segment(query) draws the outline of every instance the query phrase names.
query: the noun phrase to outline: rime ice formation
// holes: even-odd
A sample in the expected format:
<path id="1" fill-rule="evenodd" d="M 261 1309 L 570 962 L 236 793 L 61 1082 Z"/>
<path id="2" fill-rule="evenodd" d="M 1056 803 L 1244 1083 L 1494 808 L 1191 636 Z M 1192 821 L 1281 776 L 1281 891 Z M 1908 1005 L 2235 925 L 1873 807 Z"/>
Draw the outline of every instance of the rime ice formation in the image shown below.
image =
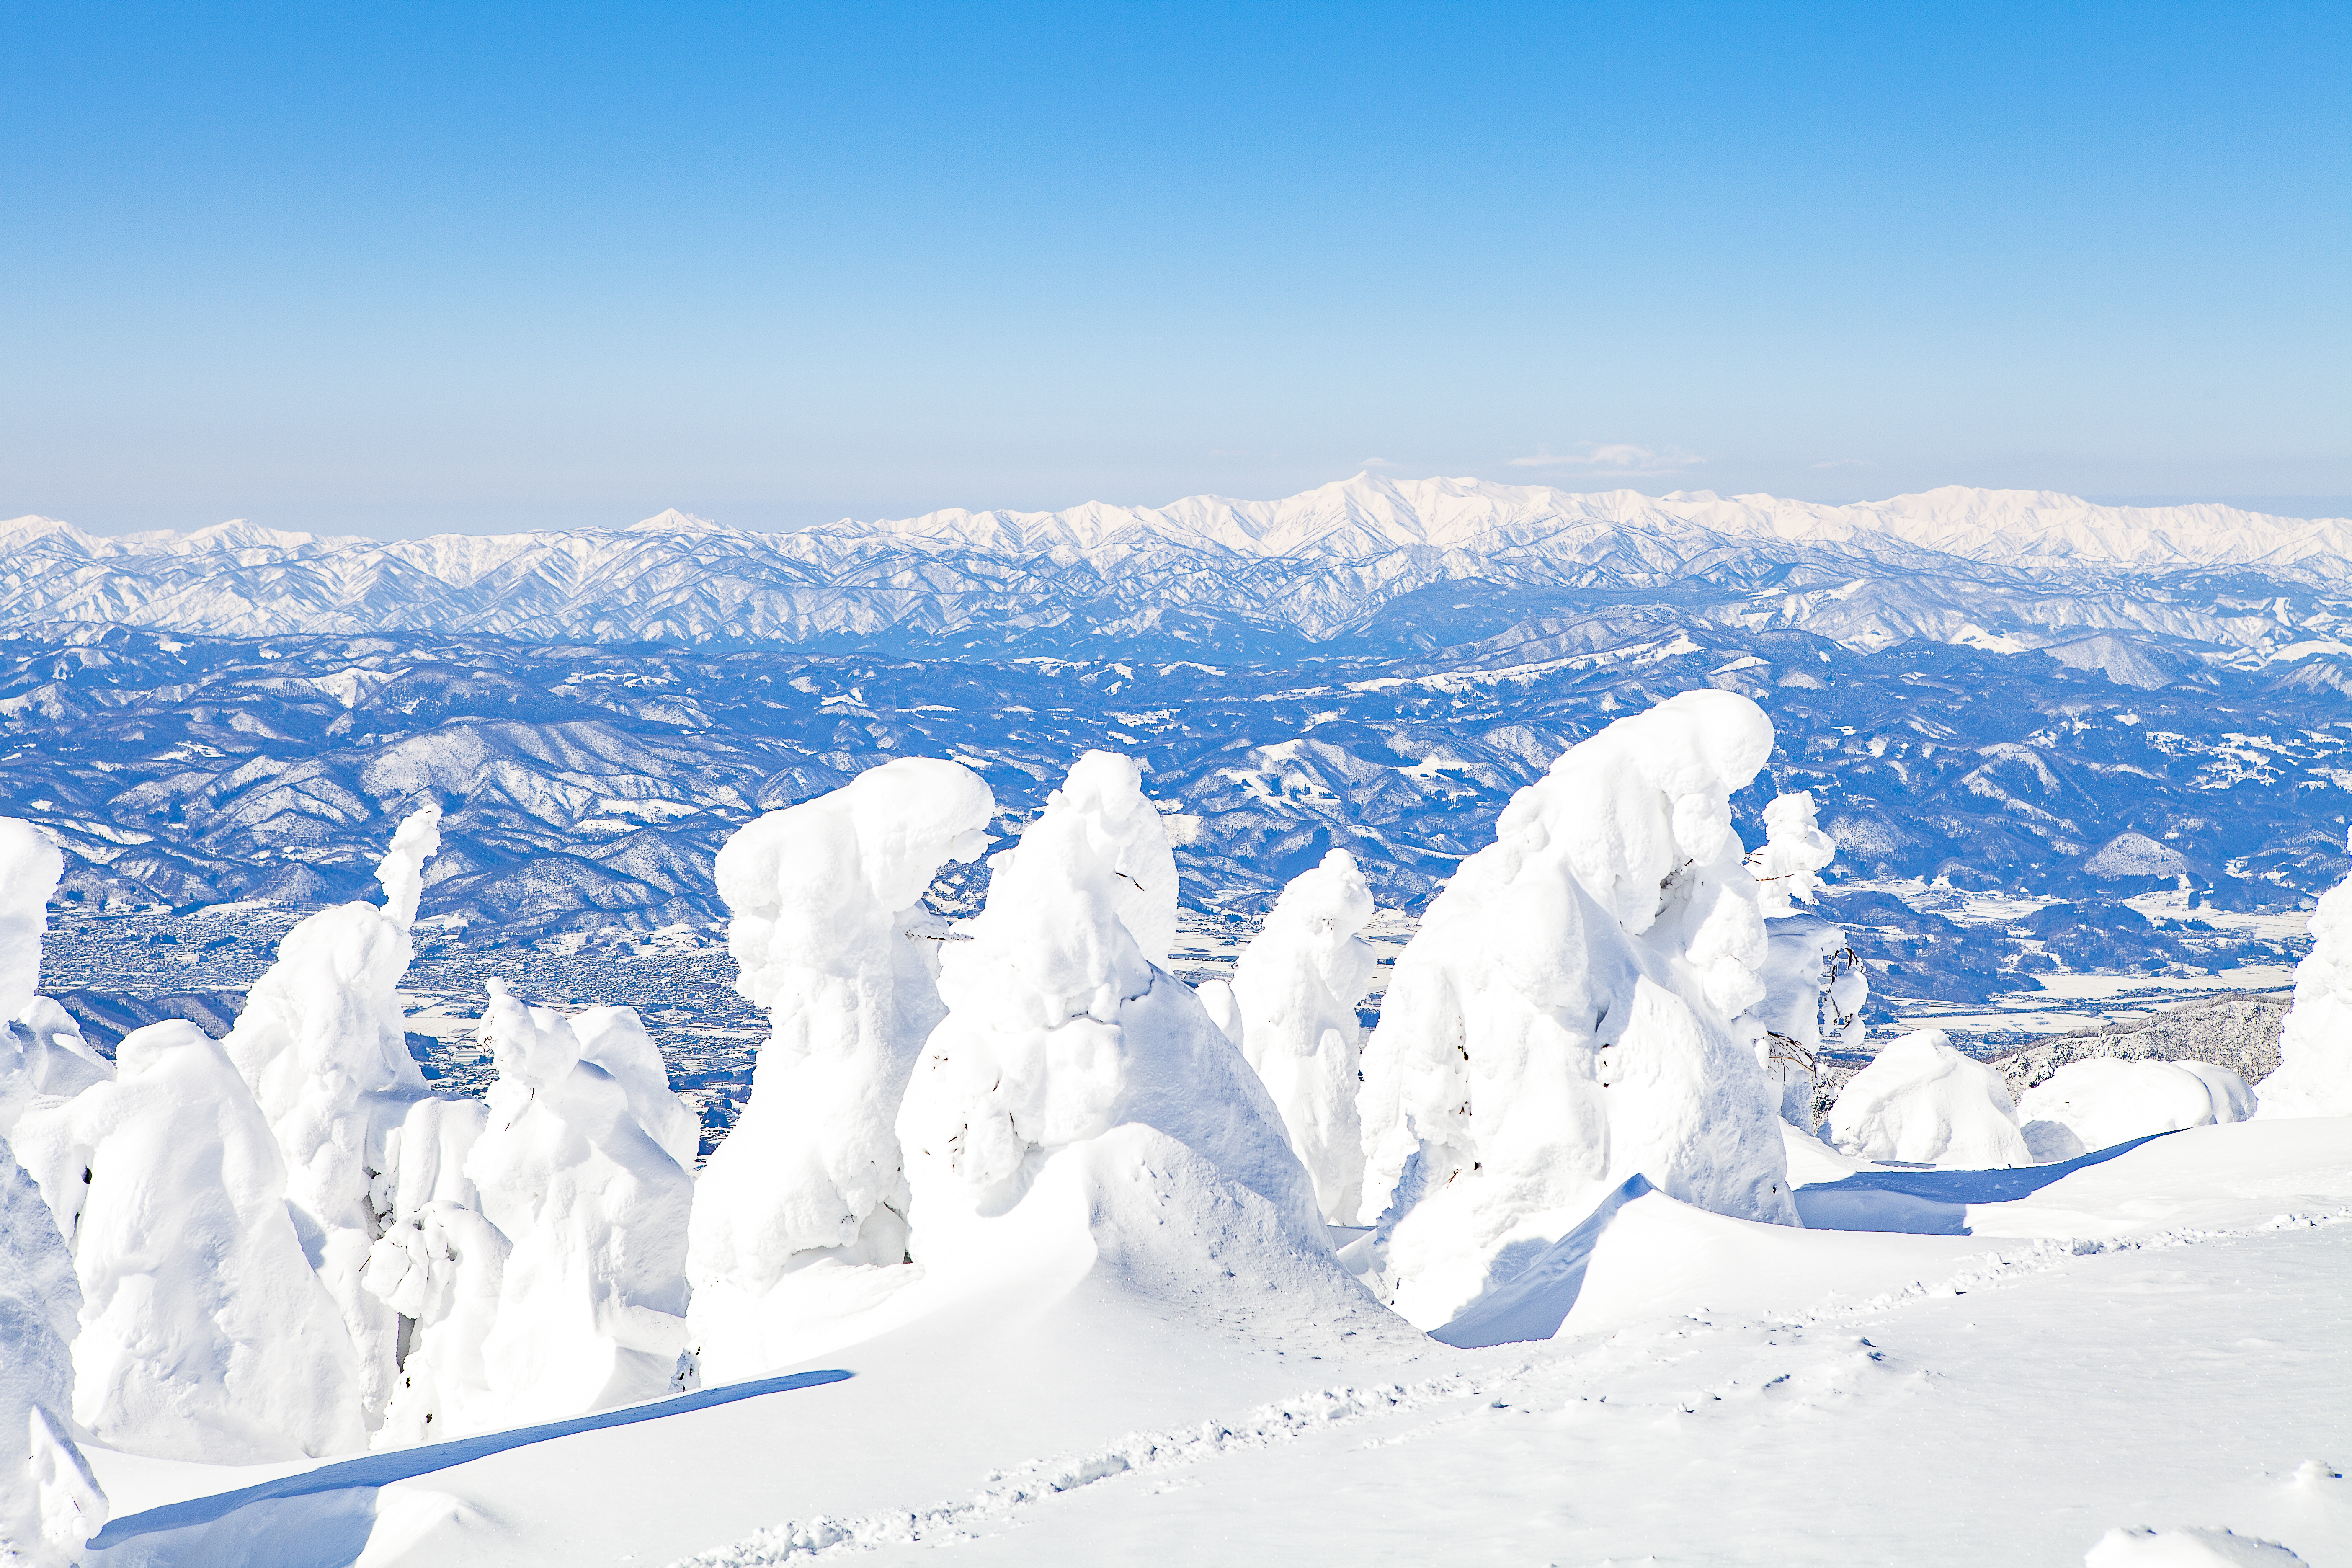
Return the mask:
<path id="1" fill-rule="evenodd" d="M 1729 795 L 1752 779 L 1773 745 L 1770 721 L 1747 698 L 1712 689 L 1685 693 L 1609 727 L 1567 752 L 1504 810 L 1495 844 L 1463 863 L 1399 961 L 1364 1061 L 1365 1209 L 1387 1205 L 1388 1262 L 1397 1310 L 1423 1327 L 1444 1322 L 1576 1225 L 1613 1188 L 1636 1173 L 1675 1198 L 1742 1218 L 1795 1222 L 1773 1089 L 1752 1049 L 1768 942 L 1758 889 L 1730 822 Z"/>
<path id="2" fill-rule="evenodd" d="M 1817 826 L 1815 804 L 1809 791 L 1780 795 L 1764 808 L 1767 841 L 1748 861 L 1760 887 L 1759 909 L 1767 919 L 1797 914 L 1799 905 L 1812 905 L 1823 883 L 1820 873 L 1835 858 L 1836 844 Z"/>
<path id="3" fill-rule="evenodd" d="M 0 817 L 0 1023 L 21 1016 L 37 992 L 47 903 L 63 871 L 63 853 L 34 825 L 14 817 Z"/>
<path id="4" fill-rule="evenodd" d="M 366 1420 L 373 1428 L 396 1382 L 400 1331 L 395 1313 L 360 1280 L 384 1219 L 377 1194 L 392 1172 L 384 1148 L 388 1132 L 426 1092 L 425 1081 L 407 1050 L 398 986 L 414 955 L 409 931 L 416 912 L 424 861 L 438 848 L 439 808 L 429 804 L 404 820 L 376 873 L 386 892 L 383 906 L 359 900 L 312 914 L 287 931 L 271 967 L 251 989 L 247 1005 L 223 1045 L 253 1092 L 285 1159 L 288 1203 L 356 1347 Z"/>
<path id="5" fill-rule="evenodd" d="M 848 1263 L 898 1264 L 906 1257 L 908 1192 L 895 1123 L 907 1080 L 925 1040 L 945 1014 L 937 988 L 940 952 L 951 934 L 922 898 L 945 863 L 974 858 L 984 845 L 994 798 L 977 774 L 950 761 L 902 758 L 865 773 L 841 790 L 762 817 L 735 834 L 718 857 L 719 889 L 734 913 L 729 936 L 744 996 L 769 1011 L 772 1033 L 759 1054 L 751 1100 L 738 1126 L 711 1157 L 697 1185 L 688 1268 L 695 1287 L 694 1326 L 705 1369 L 717 1377 L 765 1368 L 762 1303 L 784 1272 L 823 1257 Z"/>
<path id="6" fill-rule="evenodd" d="M 1768 992 L 1750 1015 L 1759 1031 L 1758 1051 L 1768 1076 L 1779 1088 L 1782 1118 L 1804 1131 L 1811 1131 L 1818 1054 L 1823 1047 L 1852 1045 L 1862 1035 L 1861 1011 L 1869 992 L 1866 978 L 1843 928 L 1800 909 L 1813 902 L 1823 882 L 1819 873 L 1835 858 L 1836 845 L 1816 826 L 1814 803 L 1808 791 L 1777 796 L 1765 809 L 1768 841 L 1748 859 L 1760 889 L 1759 910 L 1768 921 L 1768 949 L 1761 973 Z"/>
<path id="7" fill-rule="evenodd" d="M 1838 1149 L 1863 1159 L 1981 1168 L 2013 1167 L 2034 1163 L 2006 1083 L 1998 1072 L 1953 1048 L 1941 1030 L 1927 1030 L 1906 1035 L 1883 1047 L 1869 1065 L 1843 1086 L 1828 1117 L 1825 1135 Z"/>
<path id="8" fill-rule="evenodd" d="M 386 1137 L 388 1212 L 362 1276 L 362 1286 L 391 1307 L 401 1325 L 395 1346 L 398 1380 L 386 1404 L 377 1447 L 433 1440 L 497 1426 L 505 1410 L 490 1384 L 483 1349 L 496 1320 L 510 1243 L 481 1212 L 480 1195 L 465 1165 L 488 1124 L 481 1101 L 430 1099 L 412 1102 L 405 1118 Z"/>
<path id="9" fill-rule="evenodd" d="M 1228 993 L 1239 1033 L 1237 1043 L 1273 1100 L 1291 1143 L 1313 1180 L 1321 1211 L 1331 1223 L 1355 1226 L 1362 1194 L 1363 1151 L 1357 1101 L 1360 1026 L 1355 1006 L 1368 988 L 1375 960 L 1370 947 L 1358 934 L 1373 913 L 1373 900 L 1355 861 L 1345 850 L 1332 849 L 1319 865 L 1297 876 L 1283 889 L 1260 932 L 1240 957 Z M 1235 1033 L 1204 995 L 1203 1004 L 1229 1037 Z"/>
<path id="10" fill-rule="evenodd" d="M 134 1031 L 118 1047 L 116 1079 L 28 1113 L 19 1124 L 16 1152 L 36 1178 L 72 1254 L 82 1296 L 80 1332 L 74 1345 L 74 1418 L 109 1446 L 169 1458 L 248 1463 L 355 1449 L 365 1443 L 353 1351 L 336 1304 L 310 1266 L 289 1211 L 285 1166 L 268 1123 L 219 1043 L 176 1019 Z"/>
<path id="11" fill-rule="evenodd" d="M 75 1022 L 55 1001 L 36 994 L 48 900 L 62 872 L 62 854 L 44 833 L 21 819 L 0 817 L 0 1137 L 5 1137 L 28 1107 L 44 1100 L 69 1096 L 113 1071 L 84 1041 Z"/>
<path id="12" fill-rule="evenodd" d="M 2071 1063 L 2020 1098 L 2017 1109 L 2028 1142 L 2040 1149 L 2064 1151 L 2068 1145 L 2053 1129 L 2061 1127 L 2089 1152 L 2165 1131 L 2243 1120 L 2254 1094 L 2235 1073 L 2211 1064 L 2141 1059 L 2088 1058 Z"/>
<path id="13" fill-rule="evenodd" d="M 507 1239 L 494 1324 L 480 1343 L 485 1393 L 504 1424 L 523 1424 L 661 1394 L 668 1390 L 687 1338 L 686 1244 L 693 1177 L 632 1111 L 628 1089 L 608 1070 L 583 1058 L 583 1041 L 562 1015 L 523 1005 L 500 981 L 493 981 L 483 1026 L 499 1075 L 489 1092 L 487 1125 L 463 1159 L 463 1173 L 478 1190 L 480 1212 Z"/>
<path id="14" fill-rule="evenodd" d="M 2352 875 L 2321 898 L 2309 923 L 2313 946 L 2297 967 L 2294 1000 L 2281 1036 L 2279 1068 L 2259 1085 L 2259 1115 L 2267 1118 L 2352 1115 Z M 2352 852 L 2352 835 L 2347 835 L 2347 852 Z"/>
<path id="15" fill-rule="evenodd" d="M 1008 1247 L 1082 1247 L 1192 1290 L 1218 1290 L 1231 1278 L 1285 1279 L 1335 1303 L 1362 1300 L 1331 1258 L 1310 1179 L 1284 1137 L 1279 1116 L 1247 1064 L 1185 985 L 1149 962 L 1120 907 L 1120 870 L 1135 840 L 1136 770 L 1127 760 L 1098 752 L 1083 759 L 1011 854 L 997 858 L 984 909 L 944 955 L 940 988 L 950 1012 L 925 1046 L 898 1120 L 913 1198 L 911 1253 L 937 1277 L 984 1277 Z"/>
<path id="16" fill-rule="evenodd" d="M 70 1344 L 78 1331 L 81 1298 L 71 1257 L 35 1183 L 17 1163 L 6 1141 L 0 1138 L 0 1564 L 22 1564 L 28 1568 L 64 1568 L 107 1518 L 107 1500 L 71 1436 L 74 1373 Z"/>

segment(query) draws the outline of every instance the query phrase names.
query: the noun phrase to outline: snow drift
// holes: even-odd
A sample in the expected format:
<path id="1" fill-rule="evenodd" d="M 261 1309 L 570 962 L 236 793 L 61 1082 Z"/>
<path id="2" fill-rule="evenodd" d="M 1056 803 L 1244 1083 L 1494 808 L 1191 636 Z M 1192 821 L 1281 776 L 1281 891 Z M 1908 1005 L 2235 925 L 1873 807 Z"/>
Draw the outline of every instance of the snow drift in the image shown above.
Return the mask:
<path id="1" fill-rule="evenodd" d="M 1496 843 L 1463 863 L 1401 958 L 1362 1065 L 1367 1210 L 1382 1205 L 1394 1306 L 1417 1324 L 1440 1324 L 1543 1251 L 1634 1173 L 1685 1202 L 1743 1217 L 1794 1224 L 1777 1103 L 1755 1047 L 1768 942 L 1759 889 L 1730 822 L 1729 796 L 1750 783 L 1774 742 L 1769 720 L 1747 698 L 1713 689 L 1687 692 L 1613 724 L 1567 752 L 1501 814 Z"/>
<path id="2" fill-rule="evenodd" d="M 2090 1058 L 2069 1063 L 2046 1081 L 2028 1090 L 2017 1102 L 2024 1133 L 2041 1159 L 2063 1158 L 2169 1131 L 2245 1120 L 2253 1108 L 2253 1093 L 2235 1073 L 2210 1063 L 2143 1059 Z"/>
<path id="3" fill-rule="evenodd" d="M 1363 1150 L 1357 1100 L 1360 1028 L 1355 1005 L 1366 993 L 1375 961 L 1371 949 L 1358 934 L 1373 913 L 1372 897 L 1352 856 L 1335 848 L 1285 887 L 1257 935 L 1240 956 L 1230 985 L 1232 1021 L 1217 1020 L 1237 1044 L 1276 1105 L 1290 1143 L 1312 1178 L 1321 1213 L 1333 1224 L 1356 1226 L 1362 1195 Z"/>
<path id="4" fill-rule="evenodd" d="M 694 1284 L 693 1328 L 707 1373 L 715 1377 L 748 1375 L 772 1364 L 768 1317 L 792 1310 L 770 1296 L 782 1274 L 822 1258 L 848 1263 L 898 1264 L 906 1258 L 908 1191 L 894 1123 L 921 1045 L 946 1013 L 937 988 L 940 950 L 952 933 L 922 900 L 943 865 L 979 854 L 995 805 L 987 785 L 969 769 L 938 759 L 900 759 L 866 772 L 840 790 L 760 818 L 733 836 L 718 857 L 719 889 L 732 912 L 729 943 L 740 967 L 740 992 L 769 1013 L 772 1032 L 759 1054 L 750 1101 L 736 1129 L 711 1156 L 695 1194 L 688 1268 Z"/>
<path id="5" fill-rule="evenodd" d="M 2259 1086 L 2259 1114 L 2266 1118 L 2352 1115 L 2352 875 L 2321 898 L 2309 924 L 2313 946 L 2297 967 L 2294 1002 L 2283 1028 L 2279 1068 Z M 2352 835 L 2347 835 L 2347 852 L 2352 852 Z"/>
<path id="6" fill-rule="evenodd" d="M 2019 1166 L 2035 1163 L 2019 1124 L 2019 1112 L 2000 1073 L 1954 1049 L 1942 1031 L 1927 1030 L 1906 1035 L 1883 1047 L 1865 1068 L 1844 1085 L 1830 1112 L 1825 1131 L 1828 1141 L 1845 1152 L 1865 1160 L 1990 1168 Z"/>

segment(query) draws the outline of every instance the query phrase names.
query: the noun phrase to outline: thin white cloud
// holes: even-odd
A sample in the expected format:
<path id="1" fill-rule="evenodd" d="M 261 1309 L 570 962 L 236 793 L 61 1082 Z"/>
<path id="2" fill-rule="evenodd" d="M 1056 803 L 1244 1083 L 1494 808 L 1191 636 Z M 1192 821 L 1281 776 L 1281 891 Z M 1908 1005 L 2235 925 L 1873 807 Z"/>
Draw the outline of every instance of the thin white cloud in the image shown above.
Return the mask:
<path id="1" fill-rule="evenodd" d="M 1874 468 L 1875 464 L 1868 460 L 1854 458 L 1840 458 L 1813 463 L 1809 467 L 1814 470 Z"/>
<path id="2" fill-rule="evenodd" d="M 1633 476 L 1666 473 L 1698 466 L 1705 458 L 1675 448 L 1656 449 L 1634 444 L 1583 442 L 1567 454 L 1555 454 L 1544 449 L 1533 455 L 1508 459 L 1508 466 L 1518 468 L 1551 468 L 1578 470 L 1588 474 Z"/>
<path id="3" fill-rule="evenodd" d="M 1391 460 L 1378 457 L 1370 457 L 1360 460 L 1358 467 L 1362 469 L 1381 468 L 1398 466 Z"/>
<path id="4" fill-rule="evenodd" d="M 1214 458 L 1246 457 L 1254 455 L 1251 451 L 1244 449 L 1211 448 L 1206 455 Z"/>

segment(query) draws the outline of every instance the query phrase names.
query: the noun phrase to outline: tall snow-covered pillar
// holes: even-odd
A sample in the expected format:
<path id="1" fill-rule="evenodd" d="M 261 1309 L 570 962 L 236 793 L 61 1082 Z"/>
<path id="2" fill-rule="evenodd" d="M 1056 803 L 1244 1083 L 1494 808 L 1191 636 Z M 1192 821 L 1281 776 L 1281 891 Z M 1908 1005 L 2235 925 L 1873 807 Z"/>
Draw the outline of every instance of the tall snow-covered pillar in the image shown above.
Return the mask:
<path id="1" fill-rule="evenodd" d="M 411 934 L 421 890 L 423 863 L 438 849 L 440 809 L 429 804 L 404 820 L 376 873 L 386 893 L 383 905 L 356 901 L 312 914 L 289 930 L 223 1046 L 257 1100 L 285 1161 L 287 1199 L 324 1283 L 341 1310 L 358 1356 L 362 1415 L 372 1430 L 397 1381 L 400 1330 L 397 1313 L 361 1282 L 371 1247 L 383 1233 L 387 1215 L 376 1199 L 391 1172 L 386 1140 L 428 1089 L 407 1048 L 398 987 L 414 956 Z"/>
<path id="2" fill-rule="evenodd" d="M 633 1109 L 631 1085 L 585 1055 L 573 1022 L 551 1010 L 529 1008 L 494 979 L 483 1026 L 499 1074 L 488 1094 L 488 1122 L 464 1156 L 464 1175 L 478 1188 L 480 1212 L 512 1247 L 502 1261 L 494 1320 L 479 1344 L 484 1405 L 503 1424 L 526 1424 L 659 1395 L 667 1391 L 688 1341 L 687 1229 L 693 1199 L 693 1177 Z"/>
<path id="3" fill-rule="evenodd" d="M 2321 898 L 2308 925 L 2314 944 L 2297 967 L 2293 1003 L 2282 1030 L 2280 1066 L 2257 1087 L 2257 1117 L 2268 1119 L 2352 1115 L 2352 875 Z M 2347 836 L 2347 853 L 2352 853 L 2352 836 Z"/>
<path id="4" fill-rule="evenodd" d="M 1765 809 L 1767 842 L 1748 859 L 1759 888 L 1759 908 L 1767 921 L 1768 949 L 1762 973 L 1768 994 L 1751 1010 L 1759 1058 L 1780 1094 L 1782 1119 L 1803 1131 L 1812 1131 L 1819 1052 L 1824 1047 L 1858 1042 L 1863 1032 L 1862 1009 L 1868 994 L 1867 976 L 1843 928 L 1809 911 L 1823 884 L 1820 873 L 1834 860 L 1837 845 L 1817 826 L 1814 803 L 1809 791 L 1780 795 Z"/>
<path id="5" fill-rule="evenodd" d="M 71 1436 L 74 1381 L 70 1344 L 78 1331 L 81 1296 L 71 1257 L 33 1179 L 18 1165 L 7 1142 L 0 1138 L 0 1562 L 32 1568 L 63 1568 L 79 1558 L 84 1542 L 106 1522 L 107 1499 Z"/>
<path id="6" fill-rule="evenodd" d="M 1132 762 L 1098 752 L 1085 757 L 1013 849 L 994 858 L 986 907 L 944 956 L 940 990 L 950 1010 L 924 1047 L 898 1119 L 913 1201 L 913 1257 L 945 1277 L 972 1267 L 987 1278 L 999 1247 L 1022 1245 L 1053 1254 L 1062 1241 L 1092 1243 L 1081 1255 L 1154 1256 L 1155 1267 L 1232 1278 L 1198 1237 L 1209 1220 L 1226 1226 L 1223 1246 L 1276 1247 L 1285 1258 L 1345 1283 L 1330 1256 L 1309 1179 L 1283 1135 L 1279 1115 L 1254 1073 L 1188 987 L 1150 961 L 1124 896 L 1146 802 Z M 1059 1199 L 1032 1207 L 1037 1183 L 1059 1181 Z"/>
<path id="7" fill-rule="evenodd" d="M 1381 1208 L 1395 1307 L 1423 1326 L 1443 1323 L 1580 1221 L 1618 1184 L 1637 1173 L 1676 1198 L 1739 1217 L 1794 1223 L 1773 1088 L 1750 1047 L 1767 947 L 1759 889 L 1730 822 L 1729 796 L 1752 780 L 1774 742 L 1769 720 L 1747 698 L 1710 689 L 1685 693 L 1615 723 L 1570 751 L 1503 811 L 1495 844 L 1463 863 L 1400 958 L 1364 1060 L 1365 1209 Z"/>
<path id="8" fill-rule="evenodd" d="M 772 1035 L 759 1054 L 751 1099 L 740 1121 L 709 1160 L 697 1185 L 688 1258 L 695 1333 L 708 1376 L 748 1375 L 768 1366 L 768 1298 L 782 1276 L 821 1257 L 857 1264 L 900 1264 L 906 1256 L 908 1196 L 894 1121 L 920 1046 L 945 1013 L 936 987 L 940 951 L 954 934 L 923 902 L 926 889 L 948 861 L 971 859 L 984 845 L 994 797 L 977 773 L 942 759 L 900 759 L 865 773 L 843 789 L 760 818 L 732 837 L 718 857 L 719 889 L 732 911 L 729 942 L 740 968 L 740 991 L 771 1016 Z"/>
<path id="9" fill-rule="evenodd" d="M 1321 863 L 1289 881 L 1236 966 L 1231 984 L 1238 1044 L 1279 1111 L 1292 1146 L 1313 1179 L 1320 1209 L 1330 1223 L 1356 1226 L 1362 1195 L 1364 1154 L 1357 1104 L 1360 1029 L 1355 1008 L 1368 988 L 1375 960 L 1370 946 L 1358 935 L 1373 913 L 1372 897 L 1352 856 L 1333 848 Z"/>

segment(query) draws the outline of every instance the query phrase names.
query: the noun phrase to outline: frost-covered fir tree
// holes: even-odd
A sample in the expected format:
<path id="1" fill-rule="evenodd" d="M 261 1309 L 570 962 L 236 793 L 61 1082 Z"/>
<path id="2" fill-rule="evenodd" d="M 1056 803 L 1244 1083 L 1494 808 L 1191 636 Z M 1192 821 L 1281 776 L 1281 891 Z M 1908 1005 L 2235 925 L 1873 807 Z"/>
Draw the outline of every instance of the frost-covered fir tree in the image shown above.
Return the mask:
<path id="1" fill-rule="evenodd" d="M 1758 1033 L 1757 1052 L 1779 1094 L 1783 1120 L 1811 1132 L 1820 1050 L 1858 1043 L 1863 1034 L 1862 1010 L 1869 991 L 1864 971 L 1843 928 L 1809 911 L 1823 884 L 1821 873 L 1833 861 L 1837 846 L 1818 826 L 1810 792 L 1780 795 L 1765 807 L 1766 843 L 1747 858 L 1759 887 L 1759 909 L 1767 922 L 1767 951 L 1761 973 L 1767 995 L 1749 1011 Z"/>
<path id="2" fill-rule="evenodd" d="M 1386 1204 L 1387 1267 L 1398 1310 L 1423 1326 L 1441 1324 L 1585 1216 L 1612 1188 L 1636 1173 L 1682 1201 L 1743 1218 L 1795 1222 L 1777 1113 L 1780 1096 L 1751 1048 L 1768 943 L 1759 891 L 1731 824 L 1729 796 L 1751 782 L 1773 744 L 1769 720 L 1747 698 L 1711 689 L 1685 693 L 1610 726 L 1569 752 L 1501 814 L 1496 843 L 1463 863 L 1400 958 L 1365 1058 L 1366 1210 Z"/>
<path id="3" fill-rule="evenodd" d="M 2258 1116 L 2267 1119 L 2352 1115 L 2352 875 L 2321 898 L 2309 923 L 2313 947 L 2297 966 L 2293 1005 L 2282 1030 L 2280 1066 L 2257 1087 Z M 2352 837 L 2347 837 L 2347 853 L 2352 853 Z"/>
<path id="4" fill-rule="evenodd" d="M 689 1253 L 695 1335 L 707 1376 L 748 1375 L 771 1364 L 769 1317 L 792 1306 L 769 1300 L 782 1275 L 820 1259 L 854 1264 L 898 1264 L 906 1258 L 908 1191 L 895 1123 L 908 1078 L 925 1040 L 945 1014 L 936 985 L 941 949 L 952 933 L 924 902 L 925 890 L 949 861 L 972 859 L 984 846 L 994 798 L 976 773 L 950 761 L 904 758 L 868 771 L 840 790 L 760 818 L 733 836 L 718 857 L 718 888 L 730 908 L 730 946 L 740 967 L 740 991 L 769 1014 L 772 1032 L 758 1056 L 751 1099 L 738 1125 L 711 1157 L 697 1185 Z"/>
<path id="5" fill-rule="evenodd" d="M 397 1381 L 401 1329 L 396 1312 L 361 1283 L 371 1248 L 383 1230 L 383 1184 L 394 1177 L 385 1147 L 390 1133 L 428 1089 L 408 1050 L 398 987 L 413 958 L 411 933 L 421 893 L 423 864 L 438 849 L 439 808 L 429 804 L 404 820 L 376 873 L 386 895 L 382 905 L 362 900 L 320 911 L 297 923 L 282 939 L 273 965 L 251 989 L 246 1008 L 223 1044 L 257 1099 L 285 1161 L 288 1203 L 345 1322 L 358 1359 L 363 1416 L 372 1430 Z"/>
<path id="6" fill-rule="evenodd" d="M 118 1077 L 26 1114 L 17 1126 L 16 1153 L 36 1178 L 72 1255 L 83 1302 L 75 1349 L 74 1418 L 103 1442 L 134 1452 L 211 1462 L 253 1462 L 347 1451 L 365 1445 L 354 1352 L 336 1303 L 311 1268 L 289 1212 L 285 1165 L 268 1122 L 220 1044 L 186 1021 L 170 1020 L 131 1033 L 117 1049 Z"/>
<path id="7" fill-rule="evenodd" d="M 1354 858 L 1344 850 L 1332 849 L 1321 863 L 1289 881 L 1236 966 L 1231 984 L 1233 1022 L 1226 1026 L 1273 1100 L 1295 1151 L 1315 1183 L 1318 1205 L 1329 1222 L 1355 1226 L 1361 1201 L 1364 1156 L 1357 1101 L 1360 1029 L 1355 1005 L 1366 993 L 1376 960 L 1359 933 L 1373 914 L 1373 900 Z"/>
<path id="8" fill-rule="evenodd" d="M 1265 1090 L 1188 987 L 1150 962 L 1122 911 L 1120 888 L 1145 802 L 1133 763 L 1098 752 L 1085 758 L 1011 853 L 995 858 L 985 908 L 945 954 L 940 987 L 950 1011 L 926 1045 L 898 1120 L 914 1199 L 911 1252 L 939 1281 L 1001 1279 L 1008 1253 L 1036 1259 L 1115 1258 L 1129 1286 L 1143 1280 L 1197 1308 L 1238 1291 L 1261 1303 L 1277 1287 L 1318 1312 L 1342 1315 L 1365 1303 L 1331 1256 L 1308 1175 L 1290 1149 Z"/>
<path id="9" fill-rule="evenodd" d="M 16 1163 L 7 1141 L 0 1138 L 0 1563 L 29 1568 L 60 1568 L 80 1558 L 83 1543 L 105 1523 L 108 1501 L 71 1435 L 74 1378 L 70 1344 L 77 1333 L 81 1299 L 71 1257 L 34 1181 Z"/>
<path id="10" fill-rule="evenodd" d="M 486 1400 L 503 1424 L 522 1424 L 659 1395 L 670 1388 L 687 1340 L 686 1232 L 693 1199 L 693 1177 L 633 1109 L 629 1084 L 583 1054 L 583 1042 L 570 1020 L 551 1010 L 530 1008 L 494 979 L 483 1026 L 498 1074 L 488 1098 L 488 1123 L 464 1158 L 464 1173 L 478 1191 L 479 1211 L 511 1245 L 500 1269 L 495 1321 L 479 1346 Z"/>

